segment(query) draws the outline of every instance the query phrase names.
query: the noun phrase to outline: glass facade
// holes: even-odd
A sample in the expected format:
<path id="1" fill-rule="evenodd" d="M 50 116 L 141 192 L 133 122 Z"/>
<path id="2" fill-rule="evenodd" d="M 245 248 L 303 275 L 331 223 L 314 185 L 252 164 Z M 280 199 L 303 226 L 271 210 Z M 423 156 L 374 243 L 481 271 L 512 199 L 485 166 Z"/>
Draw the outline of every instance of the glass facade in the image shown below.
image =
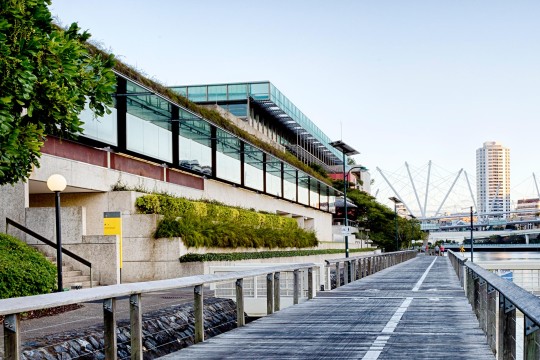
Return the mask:
<path id="1" fill-rule="evenodd" d="M 332 212 L 335 197 L 339 192 L 325 184 L 233 134 L 216 126 L 197 115 L 136 83 L 119 77 L 119 90 L 122 81 L 126 92 L 116 96 L 114 109 L 111 114 L 95 119 L 93 113 L 86 108 L 80 116 L 85 123 L 82 138 L 96 140 L 111 147 L 114 151 L 123 152 L 135 156 L 139 154 L 152 161 L 197 174 L 229 182 L 279 198 L 326 211 Z M 189 92 L 196 97 L 219 101 L 223 98 L 245 98 L 248 91 L 255 96 L 266 96 L 272 84 L 266 83 L 219 85 L 210 87 L 202 86 L 176 89 L 181 92 Z"/>

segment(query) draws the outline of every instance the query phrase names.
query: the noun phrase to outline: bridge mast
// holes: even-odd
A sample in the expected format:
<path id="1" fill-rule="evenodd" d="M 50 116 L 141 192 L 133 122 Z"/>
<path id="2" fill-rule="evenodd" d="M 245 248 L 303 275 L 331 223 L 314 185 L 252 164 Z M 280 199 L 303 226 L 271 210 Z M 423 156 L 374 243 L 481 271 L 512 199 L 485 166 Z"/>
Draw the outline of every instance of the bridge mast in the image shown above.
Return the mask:
<path id="1" fill-rule="evenodd" d="M 427 208 L 427 204 L 429 189 L 430 180 L 431 166 L 432 164 L 431 159 L 428 163 L 428 168 L 427 181 L 425 194 L 425 198 L 423 212 L 422 216 L 423 216 L 425 219 L 426 215 L 425 213 Z"/>
<path id="2" fill-rule="evenodd" d="M 444 204 L 444 203 L 452 190 L 459 177 L 463 171 L 461 168 L 457 175 L 455 179 L 445 197 L 441 203 L 437 211 L 434 216 L 436 216 L 440 213 L 439 212 Z"/>
<path id="3" fill-rule="evenodd" d="M 534 171 L 533 173 L 533 177 L 536 188 L 537 193 L 540 200 L 540 192 L 538 186 L 537 180 Z"/>
<path id="4" fill-rule="evenodd" d="M 471 198 L 473 202 L 474 207 L 478 212 L 477 204 L 476 206 L 476 201 L 474 195 L 469 181 L 467 172 L 465 170 L 464 172 L 466 180 L 471 196 Z"/>
<path id="5" fill-rule="evenodd" d="M 388 180 L 382 171 L 379 167 L 376 167 L 376 170 L 380 173 L 383 178 L 393 191 L 396 196 L 403 204 L 409 212 L 411 215 L 412 213 L 412 212 L 405 201 L 403 201 L 402 197 L 401 197 L 392 185 Z"/>
<path id="6" fill-rule="evenodd" d="M 409 166 L 407 162 L 405 162 L 405 164 L 413 189 L 415 195 L 422 217 L 425 217 L 425 213 L 420 203 L 419 197 L 416 189 L 414 181 L 410 172 Z"/>

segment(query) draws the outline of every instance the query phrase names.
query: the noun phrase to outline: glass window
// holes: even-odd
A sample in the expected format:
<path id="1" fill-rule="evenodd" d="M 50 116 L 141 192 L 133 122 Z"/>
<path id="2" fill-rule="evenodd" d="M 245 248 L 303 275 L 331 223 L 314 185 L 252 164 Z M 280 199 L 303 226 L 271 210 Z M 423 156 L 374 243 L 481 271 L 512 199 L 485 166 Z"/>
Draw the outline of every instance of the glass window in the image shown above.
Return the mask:
<path id="1" fill-rule="evenodd" d="M 308 204 L 309 182 L 309 176 L 306 174 L 300 171 L 298 171 L 298 202 L 305 205 L 310 205 Z"/>
<path id="2" fill-rule="evenodd" d="M 284 164 L 284 198 L 289 200 L 296 201 L 297 200 L 296 195 L 296 169 L 291 166 L 287 164 Z"/>
<path id="3" fill-rule="evenodd" d="M 194 102 L 204 102 L 208 100 L 207 93 L 207 87 L 205 86 L 192 86 L 188 88 L 188 94 L 189 100 L 193 101 Z"/>
<path id="4" fill-rule="evenodd" d="M 319 182 L 313 178 L 310 178 L 310 206 L 314 208 L 319 208 L 320 204 L 319 197 L 319 191 L 318 186 Z"/>
<path id="5" fill-rule="evenodd" d="M 250 96 L 257 100 L 262 100 L 269 99 L 269 83 L 257 83 L 255 84 L 250 84 Z"/>
<path id="6" fill-rule="evenodd" d="M 228 85 L 228 100 L 238 100 L 247 99 L 247 84 L 231 84 L 233 85 Z"/>
<path id="7" fill-rule="evenodd" d="M 281 161 L 274 157 L 267 154 L 266 171 L 266 193 L 272 195 L 280 197 L 282 196 L 281 187 Z"/>
<path id="8" fill-rule="evenodd" d="M 181 111 L 181 115 L 179 139 L 179 152 L 180 166 L 192 170 L 202 173 L 209 176 L 212 175 L 211 125 L 203 120 L 197 119 L 193 119 L 190 114 Z"/>
<path id="9" fill-rule="evenodd" d="M 228 111 L 234 115 L 241 118 L 246 118 L 247 116 L 247 103 L 245 104 L 232 104 L 228 105 Z"/>
<path id="10" fill-rule="evenodd" d="M 218 128 L 217 130 L 216 174 L 217 177 L 226 180 L 240 184 L 241 182 L 240 144 L 240 140 L 235 136 Z"/>
<path id="11" fill-rule="evenodd" d="M 328 196 L 328 186 L 326 185 L 321 183 L 320 194 L 320 209 L 325 211 L 329 211 Z"/>
<path id="12" fill-rule="evenodd" d="M 211 85 L 213 86 L 208 86 L 208 101 L 214 102 L 221 101 L 226 101 L 227 99 L 227 86 L 225 85 Z"/>
<path id="13" fill-rule="evenodd" d="M 114 108 L 111 108 L 111 114 L 106 114 L 102 117 L 96 117 L 93 111 L 89 109 L 88 104 L 86 104 L 85 108 L 79 115 L 80 120 L 84 122 L 82 126 L 83 130 L 83 134 L 82 136 L 96 140 L 112 145 L 117 145 L 117 118 L 116 101 L 114 104 Z"/>
<path id="14" fill-rule="evenodd" d="M 263 191 L 263 182 L 264 178 L 263 167 L 263 152 L 255 147 L 245 143 L 244 148 L 244 186 L 252 188 L 258 190 Z"/>
<path id="15" fill-rule="evenodd" d="M 172 149 L 171 114 L 171 104 L 161 97 L 154 95 L 142 95 L 134 94 L 129 97 L 129 92 L 142 93 L 147 92 L 146 89 L 128 81 L 127 87 L 128 95 L 126 100 L 127 104 L 127 122 L 126 126 L 127 144 L 128 149 L 163 161 L 172 162 Z"/>

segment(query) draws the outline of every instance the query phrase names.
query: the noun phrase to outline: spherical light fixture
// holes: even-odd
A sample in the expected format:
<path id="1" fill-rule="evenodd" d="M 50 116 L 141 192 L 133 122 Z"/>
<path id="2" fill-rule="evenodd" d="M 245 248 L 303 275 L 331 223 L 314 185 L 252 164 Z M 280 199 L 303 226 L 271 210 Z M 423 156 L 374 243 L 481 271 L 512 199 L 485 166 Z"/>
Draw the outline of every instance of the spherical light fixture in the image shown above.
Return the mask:
<path id="1" fill-rule="evenodd" d="M 59 174 L 53 174 L 48 178 L 47 182 L 47 186 L 51 191 L 56 192 L 60 192 L 66 189 L 67 183 L 66 179 L 61 175 Z"/>

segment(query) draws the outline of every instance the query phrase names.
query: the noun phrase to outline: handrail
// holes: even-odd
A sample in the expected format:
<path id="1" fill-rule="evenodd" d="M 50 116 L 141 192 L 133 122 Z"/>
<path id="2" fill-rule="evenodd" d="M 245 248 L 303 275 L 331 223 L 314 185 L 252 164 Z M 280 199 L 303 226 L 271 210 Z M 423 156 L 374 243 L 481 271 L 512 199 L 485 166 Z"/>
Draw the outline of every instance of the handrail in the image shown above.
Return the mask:
<path id="1" fill-rule="evenodd" d="M 115 311 L 117 298 L 129 295 L 130 319 L 130 342 L 132 358 L 143 359 L 143 326 L 141 306 L 142 300 L 142 294 L 147 293 L 189 287 L 193 288 L 194 343 L 203 342 L 205 337 L 204 320 L 203 285 L 211 283 L 227 281 L 235 281 L 236 299 L 237 327 L 245 326 L 243 279 L 266 274 L 267 310 L 267 315 L 280 310 L 280 272 L 294 272 L 293 293 L 293 304 L 298 304 L 302 288 L 299 275 L 301 270 L 307 271 L 307 296 L 308 300 L 312 299 L 315 295 L 314 277 L 313 270 L 319 266 L 312 263 L 303 263 L 268 267 L 242 271 L 219 274 L 200 275 L 181 278 L 145 282 L 114 285 L 90 289 L 84 289 L 76 291 L 62 292 L 0 300 L 0 315 L 5 315 L 4 326 L 4 358 L 8 360 L 20 358 L 21 335 L 20 318 L 21 313 L 33 310 L 98 300 L 103 300 L 104 354 L 107 359 L 116 359 L 117 349 L 117 327 Z"/>
<path id="2" fill-rule="evenodd" d="M 482 328 L 486 334 L 488 342 L 493 352 L 501 355 L 500 359 L 516 359 L 516 343 L 515 339 L 516 323 L 516 308 L 524 314 L 523 359 L 538 358 L 540 351 L 540 345 L 537 340 L 539 336 L 540 322 L 540 299 L 514 283 L 504 279 L 456 254 L 453 250 L 448 250 L 448 256 L 458 276 Z M 496 311 L 497 305 L 496 295 L 498 294 L 498 312 Z"/>
<path id="3" fill-rule="evenodd" d="M 325 261 L 327 265 L 334 264 L 338 262 L 341 262 L 355 260 L 363 258 L 382 256 L 390 255 L 394 255 L 402 253 L 412 252 L 416 254 L 417 252 L 418 251 L 408 250 L 403 250 L 405 251 L 385 252 L 387 253 L 374 254 L 360 255 L 351 257 L 347 257 L 332 259 L 326 259 Z"/>
<path id="4" fill-rule="evenodd" d="M 7 231 L 7 225 L 11 225 L 20 230 L 33 237 L 54 248 L 57 249 L 58 247 L 56 243 L 51 241 L 20 224 L 6 217 L 6 233 Z M 64 248 L 62 248 L 62 253 L 87 266 L 91 269 L 93 265 L 89 261 L 79 256 Z"/>

